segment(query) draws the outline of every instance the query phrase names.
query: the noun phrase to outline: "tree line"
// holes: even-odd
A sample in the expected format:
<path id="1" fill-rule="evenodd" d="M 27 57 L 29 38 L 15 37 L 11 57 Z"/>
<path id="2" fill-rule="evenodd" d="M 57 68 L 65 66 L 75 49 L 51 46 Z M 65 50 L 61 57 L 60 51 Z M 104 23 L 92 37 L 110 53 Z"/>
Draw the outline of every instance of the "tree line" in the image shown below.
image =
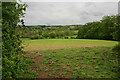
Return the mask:
<path id="1" fill-rule="evenodd" d="M 120 33 L 117 32 L 118 30 L 120 27 L 118 23 L 119 22 L 118 19 L 119 16 L 117 15 L 114 15 L 110 16 L 105 16 L 101 19 L 103 20 L 92 22 L 87 23 L 80 28 L 78 34 L 77 38 L 82 39 L 95 39 L 110 40 L 118 40 L 120 39 L 116 39 L 118 35 L 118 37 L 120 36 L 118 34 Z M 117 27 L 118 29 L 116 29 Z"/>
<path id="2" fill-rule="evenodd" d="M 48 39 L 55 38 L 66 38 L 64 37 L 68 38 L 65 36 L 73 36 L 77 35 L 77 31 L 79 30 L 79 26 L 59 26 L 61 27 L 53 26 L 48 26 L 44 27 L 38 26 L 34 26 L 32 27 L 18 27 L 18 29 L 17 33 L 20 33 L 21 38 L 25 38 L 38 39 L 43 39 L 50 38 Z"/>
<path id="3" fill-rule="evenodd" d="M 120 52 L 120 15 L 116 14 L 118 15 L 106 16 L 105 16 L 101 19 L 103 20 L 92 22 L 87 23 L 80 28 L 78 32 L 77 38 L 80 39 L 95 39 L 110 40 L 114 40 L 119 42 L 119 44 L 114 47 L 113 50 L 116 51 Z"/>

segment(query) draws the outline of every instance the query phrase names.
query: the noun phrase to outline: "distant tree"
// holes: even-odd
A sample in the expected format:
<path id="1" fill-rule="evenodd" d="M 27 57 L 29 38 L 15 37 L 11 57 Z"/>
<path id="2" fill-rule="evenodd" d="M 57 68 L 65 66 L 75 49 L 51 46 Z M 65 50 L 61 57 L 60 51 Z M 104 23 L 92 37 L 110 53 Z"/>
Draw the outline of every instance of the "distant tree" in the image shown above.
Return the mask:
<path id="1" fill-rule="evenodd" d="M 118 15 L 116 15 L 116 22 L 114 24 L 114 28 L 115 32 L 113 32 L 113 38 L 118 41 L 118 45 L 117 45 L 112 49 L 119 52 L 120 52 L 120 16 Z"/>
<path id="2" fill-rule="evenodd" d="M 44 38 L 50 37 L 49 36 L 48 32 L 43 32 L 42 35 Z"/>
<path id="3" fill-rule="evenodd" d="M 113 38 L 118 41 L 120 42 L 120 16 L 117 15 L 115 16 L 116 18 L 114 25 L 114 28 L 115 32 L 113 32 Z"/>
<path id="4" fill-rule="evenodd" d="M 49 32 L 49 38 L 55 38 L 56 37 L 56 33 L 55 32 L 51 32 L 50 34 Z"/>

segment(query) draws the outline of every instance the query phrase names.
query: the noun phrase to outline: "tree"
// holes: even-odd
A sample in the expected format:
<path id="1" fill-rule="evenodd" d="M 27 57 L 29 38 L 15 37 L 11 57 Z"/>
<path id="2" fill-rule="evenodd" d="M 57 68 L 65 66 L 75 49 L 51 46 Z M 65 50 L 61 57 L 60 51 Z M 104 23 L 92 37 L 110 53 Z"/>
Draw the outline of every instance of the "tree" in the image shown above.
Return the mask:
<path id="1" fill-rule="evenodd" d="M 113 34 L 113 38 L 118 41 L 119 41 L 120 44 L 120 16 L 116 15 L 116 19 L 114 24 L 114 28 L 115 32 Z"/>
<path id="2" fill-rule="evenodd" d="M 49 32 L 49 38 L 55 38 L 56 37 L 56 33 L 55 32 L 51 32 L 50 34 Z"/>
<path id="3" fill-rule="evenodd" d="M 103 19 L 99 21 L 86 23 L 87 24 L 83 25 L 84 26 L 80 28 L 78 34 L 77 38 L 81 38 L 96 39 L 111 40 L 119 40 L 116 38 L 119 38 L 119 34 L 118 36 L 119 32 L 118 29 L 119 31 L 118 27 L 115 27 L 116 25 L 119 26 L 118 25 L 117 21 L 118 23 L 117 19 L 118 20 L 115 15 L 111 16 L 105 16 L 102 18 Z"/>
<path id="4" fill-rule="evenodd" d="M 114 39 L 118 41 L 118 45 L 117 45 L 112 49 L 115 51 L 116 51 L 120 52 L 120 15 L 116 15 L 116 21 L 115 19 L 116 22 L 114 24 L 114 28 L 115 32 L 112 33 L 114 34 L 112 34 Z"/>
<path id="5" fill-rule="evenodd" d="M 48 32 L 43 32 L 42 35 L 44 38 L 50 37 L 49 36 Z"/>
<path id="6" fill-rule="evenodd" d="M 6 79 L 7 80 L 9 78 L 16 78 L 20 77 L 23 71 L 23 65 L 21 60 L 22 56 L 20 56 L 20 52 L 22 52 L 21 42 L 19 34 L 16 34 L 17 28 L 19 26 L 18 24 L 19 22 L 23 24 L 24 26 L 24 21 L 19 19 L 22 17 L 24 17 L 24 12 L 22 11 L 25 11 L 27 6 L 26 4 L 20 4 L 16 2 L 3 2 L 2 5 L 2 72 L 3 70 L 2 75 L 2 79 Z"/>

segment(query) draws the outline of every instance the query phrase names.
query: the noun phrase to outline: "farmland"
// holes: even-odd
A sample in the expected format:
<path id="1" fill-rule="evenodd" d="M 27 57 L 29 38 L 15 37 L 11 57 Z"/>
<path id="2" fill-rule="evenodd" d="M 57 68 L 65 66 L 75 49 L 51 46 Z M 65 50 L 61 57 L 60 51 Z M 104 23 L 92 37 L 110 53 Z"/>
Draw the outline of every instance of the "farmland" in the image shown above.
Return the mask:
<path id="1" fill-rule="evenodd" d="M 85 39 L 43 39 L 31 40 L 28 38 L 22 38 L 23 42 L 24 50 L 29 51 L 30 50 L 34 50 L 32 51 L 36 50 L 40 50 L 55 49 L 62 49 L 66 48 L 64 49 L 69 48 L 74 48 L 89 47 L 101 47 L 106 46 L 110 47 L 114 46 L 119 42 L 114 41 L 100 40 Z"/>
<path id="2" fill-rule="evenodd" d="M 27 38 L 25 39 L 21 39 L 23 40 L 24 48 L 25 52 L 26 52 L 24 57 L 27 64 L 25 65 L 26 73 L 24 76 L 26 78 L 118 78 L 117 75 L 118 63 L 117 52 L 113 52 L 112 50 L 112 46 L 116 45 L 118 43 L 115 41 L 99 40 L 81 39 L 43 39 L 31 40 Z"/>
<path id="3" fill-rule="evenodd" d="M 83 8 L 72 4 L 66 5 L 66 3 L 62 4 L 53 3 L 53 6 L 51 3 L 46 5 L 40 2 L 39 6 L 35 3 L 22 3 L 18 1 L 16 2 L 3 2 L 0 8 L 0 10 L 2 5 L 2 19 L 0 19 L 0 26 L 2 22 L 2 28 L 0 28 L 0 35 L 2 39 L 2 43 L 0 43 L 2 52 L 2 58 L 0 58 L 0 71 L 3 74 L 0 74 L 0 78 L 2 77 L 3 80 L 19 80 L 24 79 L 33 80 L 37 78 L 42 79 L 44 78 L 45 80 L 51 78 L 52 80 L 62 78 L 65 80 L 65 78 L 77 80 L 79 78 L 85 79 L 88 78 L 94 78 L 95 80 L 99 78 L 111 80 L 119 80 L 120 76 L 118 75 L 119 71 L 119 65 L 120 57 L 119 59 L 120 51 L 120 18 L 119 14 L 106 13 L 107 11 L 110 12 L 116 10 L 109 6 L 105 7 L 102 4 L 100 8 L 97 3 L 94 3 L 95 6 L 92 6 L 90 10 L 85 10 L 91 7 L 91 3 L 87 4 L 86 8 L 84 8 L 86 3 Z M 29 17 L 25 18 L 27 14 Z M 31 7 L 29 12 L 29 9 L 30 5 Z M 102 20 L 96 20 L 99 18 Z M 66 7 L 63 7 L 64 4 Z M 97 13 L 94 11 L 97 10 Z M 105 10 L 103 10 L 103 6 Z M 33 14 L 30 13 L 35 13 Z"/>

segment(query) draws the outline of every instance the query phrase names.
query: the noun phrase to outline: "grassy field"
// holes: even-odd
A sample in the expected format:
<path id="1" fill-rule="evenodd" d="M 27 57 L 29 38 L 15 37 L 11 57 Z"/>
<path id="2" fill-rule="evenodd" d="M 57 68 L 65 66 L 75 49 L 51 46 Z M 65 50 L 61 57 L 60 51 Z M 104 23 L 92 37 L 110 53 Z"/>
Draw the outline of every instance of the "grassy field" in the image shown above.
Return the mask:
<path id="1" fill-rule="evenodd" d="M 24 78 L 118 78 L 118 56 L 117 58 L 118 53 L 112 51 L 112 46 L 116 45 L 118 43 L 115 41 L 95 40 L 81 39 L 39 39 L 37 40 L 23 39 L 24 43 L 23 42 L 25 52 L 24 59 L 25 63 L 26 63 L 24 67 L 25 69 L 25 74 L 23 74 Z"/>
<path id="2" fill-rule="evenodd" d="M 102 40 L 97 40 L 83 39 L 43 39 L 31 40 L 27 38 L 23 39 L 22 38 L 23 42 L 24 50 L 27 51 L 41 50 L 56 49 L 63 49 L 74 48 L 89 47 L 101 47 L 105 46 L 110 47 L 114 46 L 118 43 L 116 41 L 112 41 Z"/>
<path id="3" fill-rule="evenodd" d="M 92 47 L 88 48 L 81 48 L 65 49 L 47 50 L 32 51 L 27 51 L 24 57 L 25 57 L 25 62 L 29 65 L 26 65 L 26 72 L 24 75 L 25 78 L 114 78 L 118 78 L 118 60 L 117 55 L 118 53 L 113 52 L 111 49 L 111 47 Z M 113 79 L 115 80 L 117 79 Z"/>

